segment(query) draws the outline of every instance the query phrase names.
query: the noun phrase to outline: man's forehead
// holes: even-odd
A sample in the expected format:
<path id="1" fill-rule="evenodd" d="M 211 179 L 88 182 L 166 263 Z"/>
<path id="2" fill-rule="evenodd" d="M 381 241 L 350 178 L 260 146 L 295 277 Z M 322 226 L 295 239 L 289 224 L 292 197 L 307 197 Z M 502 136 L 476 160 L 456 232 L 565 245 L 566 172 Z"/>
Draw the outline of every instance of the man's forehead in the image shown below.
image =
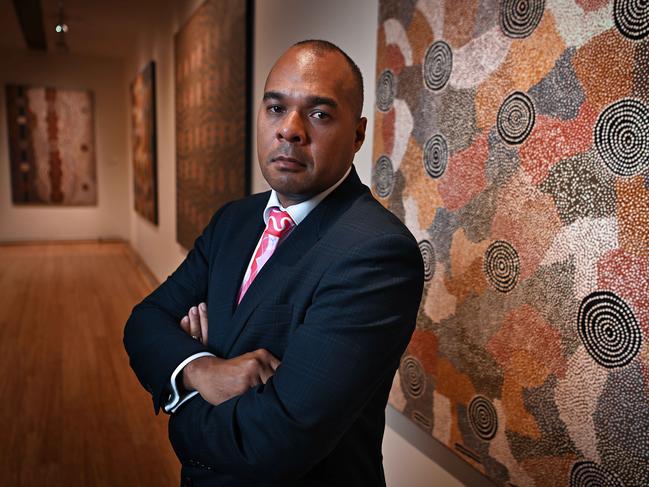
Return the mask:
<path id="1" fill-rule="evenodd" d="M 272 94 L 274 99 L 280 95 L 285 98 L 289 99 L 312 101 L 317 98 L 331 99 L 338 102 L 343 98 L 349 98 L 352 83 L 344 62 L 336 53 L 317 53 L 307 48 L 291 48 L 281 56 L 271 70 L 266 81 L 264 99 L 271 98 L 266 94 Z"/>
<path id="2" fill-rule="evenodd" d="M 289 66 L 293 66 L 298 70 L 305 72 L 308 72 L 322 64 L 330 59 L 325 59 L 329 53 L 321 52 L 319 53 L 314 50 L 307 47 L 296 47 L 294 46 L 288 50 L 278 59 L 277 63 L 284 62 Z"/>
<path id="3" fill-rule="evenodd" d="M 329 51 L 319 50 L 306 44 L 305 46 L 293 46 L 285 51 L 276 61 L 273 69 L 281 66 L 291 68 L 305 72 L 325 65 L 336 64 L 343 61 L 342 57 L 337 53 L 333 51 Z"/>
<path id="4" fill-rule="evenodd" d="M 267 90 L 276 84 L 296 86 L 320 86 L 325 87 L 330 84 L 332 88 L 341 88 L 349 83 L 350 77 L 343 58 L 335 52 L 318 52 L 307 47 L 291 47 L 278 59 L 267 77 L 266 86 Z"/>

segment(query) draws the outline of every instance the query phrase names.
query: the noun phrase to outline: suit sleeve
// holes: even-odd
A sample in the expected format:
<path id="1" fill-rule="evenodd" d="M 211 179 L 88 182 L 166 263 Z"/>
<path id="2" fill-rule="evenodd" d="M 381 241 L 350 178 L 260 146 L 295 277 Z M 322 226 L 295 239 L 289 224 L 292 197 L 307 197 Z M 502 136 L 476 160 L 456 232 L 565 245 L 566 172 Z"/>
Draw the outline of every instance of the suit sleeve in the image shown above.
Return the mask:
<path id="1" fill-rule="evenodd" d="M 188 357 L 208 350 L 203 345 L 186 334 L 179 326 L 180 319 L 187 314 L 190 308 L 206 300 L 209 274 L 210 253 L 216 244 L 215 227 L 225 208 L 224 206 L 213 217 L 203 232 L 196 240 L 192 249 L 177 269 L 155 290 L 141 302 L 134 307 L 124 329 L 124 345 L 128 354 L 131 366 L 143 387 L 152 395 L 154 411 L 158 415 L 161 403 L 167 402 L 170 391 L 169 380 L 177 366 Z"/>
<path id="2" fill-rule="evenodd" d="M 291 336 L 281 366 L 269 381 L 215 407 L 198 397 L 172 417 L 173 445 L 176 450 L 219 471 L 261 479 L 288 480 L 297 479 L 328 455 L 357 418 L 380 385 L 392 377 L 414 329 L 423 287 L 423 265 L 416 242 L 410 237 L 399 234 L 377 237 L 349 250 L 323 275 L 303 322 Z"/>

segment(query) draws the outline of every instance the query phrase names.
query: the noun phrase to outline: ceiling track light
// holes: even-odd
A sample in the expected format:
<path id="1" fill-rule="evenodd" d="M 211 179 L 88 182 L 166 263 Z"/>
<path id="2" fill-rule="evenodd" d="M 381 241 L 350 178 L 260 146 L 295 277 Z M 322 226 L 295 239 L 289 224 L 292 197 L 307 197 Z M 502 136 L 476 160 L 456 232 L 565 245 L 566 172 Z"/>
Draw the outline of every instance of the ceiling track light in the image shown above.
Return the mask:
<path id="1" fill-rule="evenodd" d="M 59 17 L 58 22 L 55 27 L 55 31 L 57 34 L 57 41 L 56 45 L 62 50 L 69 50 L 66 40 L 66 35 L 69 29 L 68 25 L 65 21 L 65 16 L 63 2 L 62 0 L 59 3 Z"/>

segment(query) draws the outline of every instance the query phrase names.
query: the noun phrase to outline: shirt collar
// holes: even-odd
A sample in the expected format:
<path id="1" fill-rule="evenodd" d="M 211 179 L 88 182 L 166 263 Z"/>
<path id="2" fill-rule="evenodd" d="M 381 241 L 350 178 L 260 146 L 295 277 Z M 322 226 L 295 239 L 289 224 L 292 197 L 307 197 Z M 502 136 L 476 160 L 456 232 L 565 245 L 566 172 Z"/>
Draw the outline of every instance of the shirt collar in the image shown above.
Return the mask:
<path id="1" fill-rule="evenodd" d="M 351 165 L 350 167 L 342 177 L 342 178 L 333 185 L 327 189 L 306 201 L 284 208 L 279 201 L 276 191 L 272 190 L 268 201 L 263 213 L 264 223 L 267 225 L 271 209 L 277 207 L 282 211 L 286 211 L 292 218 L 296 225 L 299 225 L 301 221 L 305 219 L 310 212 L 323 200 L 340 185 L 351 172 Z"/>

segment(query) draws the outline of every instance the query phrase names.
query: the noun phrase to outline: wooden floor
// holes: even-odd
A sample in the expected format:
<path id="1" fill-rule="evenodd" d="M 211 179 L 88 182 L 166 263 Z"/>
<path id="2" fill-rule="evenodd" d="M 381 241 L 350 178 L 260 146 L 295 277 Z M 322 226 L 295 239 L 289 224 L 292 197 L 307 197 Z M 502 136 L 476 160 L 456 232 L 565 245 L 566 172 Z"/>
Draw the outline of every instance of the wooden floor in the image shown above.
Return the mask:
<path id="1" fill-rule="evenodd" d="M 177 486 L 179 482 L 179 464 L 167 440 L 167 415 L 154 416 L 150 398 L 132 373 L 122 343 L 123 327 L 132 307 L 152 289 L 153 282 L 138 267 L 127 246 L 122 243 L 90 243 L 0 245 L 0 486 Z"/>

